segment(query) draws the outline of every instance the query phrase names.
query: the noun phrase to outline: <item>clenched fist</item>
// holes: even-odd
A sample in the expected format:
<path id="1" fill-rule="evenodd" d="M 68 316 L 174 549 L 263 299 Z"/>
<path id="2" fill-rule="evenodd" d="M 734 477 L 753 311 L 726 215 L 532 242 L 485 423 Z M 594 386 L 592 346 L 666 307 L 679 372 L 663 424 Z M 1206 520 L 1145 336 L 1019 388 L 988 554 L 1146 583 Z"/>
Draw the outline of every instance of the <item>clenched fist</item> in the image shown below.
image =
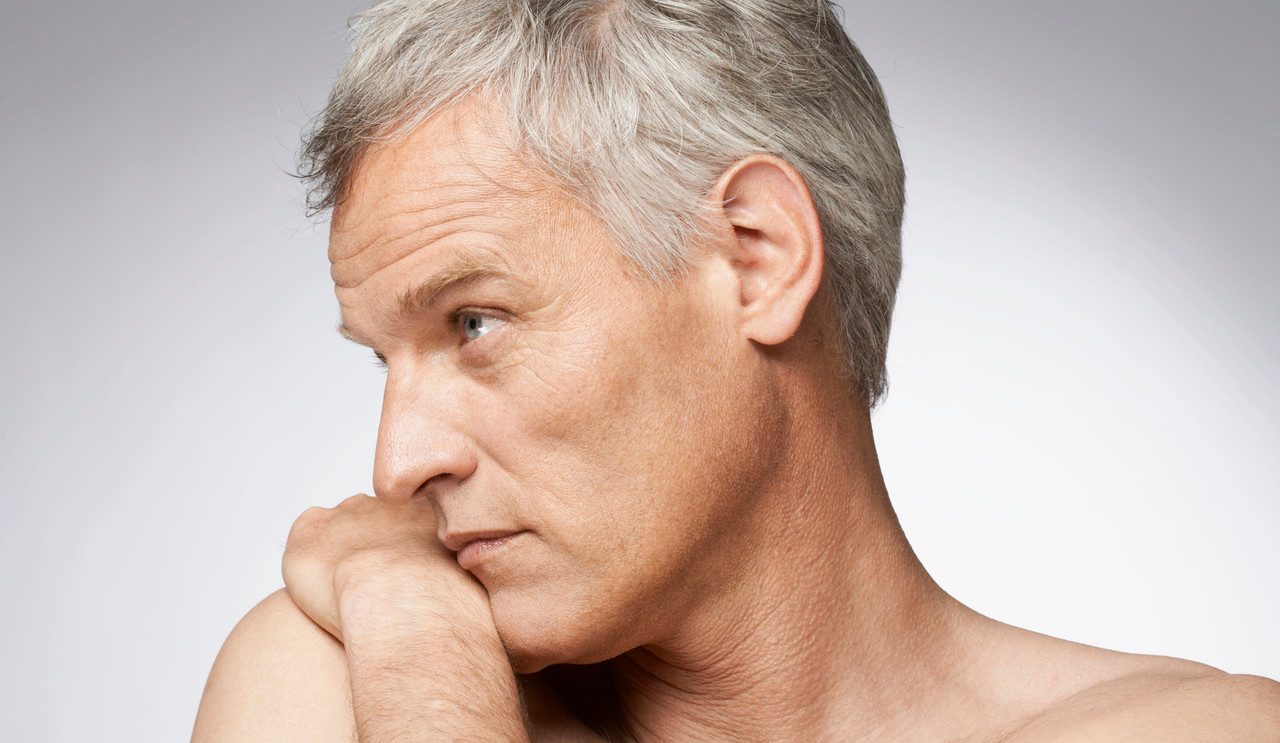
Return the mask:
<path id="1" fill-rule="evenodd" d="M 416 739 L 466 739 L 528 742 L 517 682 L 494 623 L 485 586 L 457 565 L 454 554 L 437 539 L 435 513 L 422 501 L 393 506 L 362 493 L 348 498 L 333 508 L 311 507 L 298 517 L 290 530 L 283 559 L 285 585 L 297 606 L 342 643 L 348 660 L 354 712 L 360 741 L 400 740 L 408 733 Z"/>
<path id="2" fill-rule="evenodd" d="M 286 587 L 296 604 L 319 625 L 342 642 L 351 622 L 373 622 L 383 629 L 399 628 L 402 632 L 427 622 L 482 621 L 491 616 L 484 586 L 456 564 L 454 553 L 438 541 L 436 517 L 427 503 L 420 501 L 394 506 L 364 494 L 357 494 L 330 508 L 315 506 L 305 511 L 292 523 L 281 566 Z"/>

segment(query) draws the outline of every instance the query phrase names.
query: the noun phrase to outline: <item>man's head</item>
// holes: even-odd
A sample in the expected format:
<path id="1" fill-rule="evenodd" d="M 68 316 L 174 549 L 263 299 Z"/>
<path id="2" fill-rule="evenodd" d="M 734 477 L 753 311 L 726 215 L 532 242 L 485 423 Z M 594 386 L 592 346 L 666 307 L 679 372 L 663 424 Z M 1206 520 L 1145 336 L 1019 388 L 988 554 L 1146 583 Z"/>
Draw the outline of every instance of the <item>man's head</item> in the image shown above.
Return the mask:
<path id="1" fill-rule="evenodd" d="M 394 501 L 422 500 L 435 508 L 443 532 L 526 529 L 509 548 L 472 568 L 488 589 L 499 630 L 521 673 L 553 663 L 599 661 L 661 636 L 664 618 L 692 609 L 709 585 L 733 580 L 763 519 L 757 494 L 779 478 L 788 450 L 792 392 L 807 385 L 844 385 L 845 394 L 869 406 L 884 392 L 884 351 L 899 268 L 902 171 L 879 86 L 823 2 L 501 1 L 456 3 L 394 1 L 361 15 L 355 49 L 304 152 L 318 208 L 334 207 L 329 253 L 346 334 L 372 347 L 389 366 L 374 476 L 377 496 Z"/>

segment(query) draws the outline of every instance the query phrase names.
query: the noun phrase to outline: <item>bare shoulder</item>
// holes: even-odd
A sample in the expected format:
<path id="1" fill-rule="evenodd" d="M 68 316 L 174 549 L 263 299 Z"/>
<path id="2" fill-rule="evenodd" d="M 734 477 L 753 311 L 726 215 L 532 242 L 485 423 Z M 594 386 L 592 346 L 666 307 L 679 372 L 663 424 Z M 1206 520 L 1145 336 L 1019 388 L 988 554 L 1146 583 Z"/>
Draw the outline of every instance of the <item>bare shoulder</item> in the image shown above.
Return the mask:
<path id="1" fill-rule="evenodd" d="M 1198 663 L 1169 659 L 1170 663 L 1110 679 L 1089 687 L 1057 703 L 1029 721 L 1003 740 L 1013 743 L 1027 741 L 1125 740 L 1130 741 L 1280 741 L 1280 683 L 1261 676 L 1229 673 Z"/>
<path id="2" fill-rule="evenodd" d="M 341 644 L 300 610 L 283 587 L 258 603 L 235 626 L 224 643 L 209 674 L 197 714 L 192 737 L 193 743 L 240 743 L 304 741 L 319 743 L 348 743 L 357 740 L 344 650 Z"/>
<path id="3" fill-rule="evenodd" d="M 353 743 L 357 736 L 346 653 L 341 643 L 309 618 L 282 587 L 262 600 L 236 624 L 221 648 L 208 677 L 195 722 L 191 743 Z M 593 743 L 601 739 L 573 716 L 559 696 L 567 690 L 554 686 L 543 673 L 517 677 L 534 743 Z"/>

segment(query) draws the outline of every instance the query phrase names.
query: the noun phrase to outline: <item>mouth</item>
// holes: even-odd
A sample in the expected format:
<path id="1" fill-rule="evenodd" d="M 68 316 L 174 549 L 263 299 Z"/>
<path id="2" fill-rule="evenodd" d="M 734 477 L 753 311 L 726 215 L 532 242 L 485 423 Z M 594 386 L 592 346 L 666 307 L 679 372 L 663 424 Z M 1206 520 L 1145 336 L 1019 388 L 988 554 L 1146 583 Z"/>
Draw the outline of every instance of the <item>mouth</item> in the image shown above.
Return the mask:
<path id="1" fill-rule="evenodd" d="M 471 539 L 465 542 L 457 552 L 456 558 L 460 567 L 464 569 L 470 569 L 484 560 L 504 549 L 525 532 L 519 531 L 505 534 Z"/>

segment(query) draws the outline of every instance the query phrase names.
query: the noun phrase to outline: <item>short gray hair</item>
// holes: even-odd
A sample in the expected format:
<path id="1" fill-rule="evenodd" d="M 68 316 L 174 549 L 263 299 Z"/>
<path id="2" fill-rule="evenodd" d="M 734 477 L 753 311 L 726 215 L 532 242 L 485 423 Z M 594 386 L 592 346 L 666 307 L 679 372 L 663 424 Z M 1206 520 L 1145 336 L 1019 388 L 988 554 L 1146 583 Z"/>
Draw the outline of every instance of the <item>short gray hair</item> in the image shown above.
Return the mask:
<path id="1" fill-rule="evenodd" d="M 442 108 L 475 93 L 503 102 L 517 148 L 596 214 L 628 259 L 647 276 L 658 282 L 683 273 L 716 205 L 706 195 L 729 166 L 749 153 L 772 153 L 790 162 L 804 178 L 821 220 L 826 254 L 823 279 L 836 305 L 837 342 L 848 384 L 860 389 L 873 408 L 887 392 L 886 348 L 901 268 L 901 229 L 904 204 L 904 171 L 881 85 L 825 0 L 384 0 L 352 18 L 353 48 L 324 108 L 304 134 L 299 176 L 311 185 L 306 204 L 313 214 L 343 204 L 357 159 L 369 144 L 399 137 Z"/>

